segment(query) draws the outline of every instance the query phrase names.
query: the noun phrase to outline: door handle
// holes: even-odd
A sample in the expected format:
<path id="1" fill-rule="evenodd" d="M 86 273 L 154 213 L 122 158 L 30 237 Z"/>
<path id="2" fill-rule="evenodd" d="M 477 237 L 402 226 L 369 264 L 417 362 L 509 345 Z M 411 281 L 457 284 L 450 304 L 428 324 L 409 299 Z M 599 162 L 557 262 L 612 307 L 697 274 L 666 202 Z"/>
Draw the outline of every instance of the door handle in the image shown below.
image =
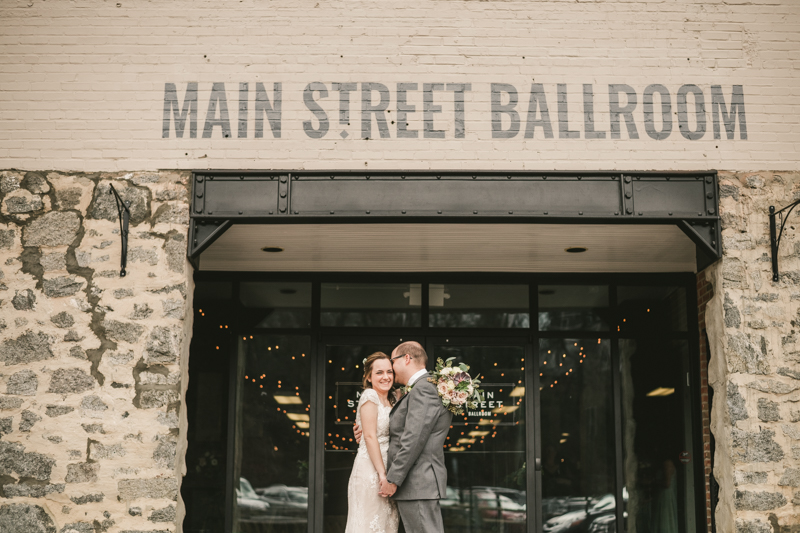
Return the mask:
<path id="1" fill-rule="evenodd" d="M 542 469 L 542 465 L 541 458 L 536 458 L 534 462 L 534 467 L 535 471 L 541 471 Z"/>

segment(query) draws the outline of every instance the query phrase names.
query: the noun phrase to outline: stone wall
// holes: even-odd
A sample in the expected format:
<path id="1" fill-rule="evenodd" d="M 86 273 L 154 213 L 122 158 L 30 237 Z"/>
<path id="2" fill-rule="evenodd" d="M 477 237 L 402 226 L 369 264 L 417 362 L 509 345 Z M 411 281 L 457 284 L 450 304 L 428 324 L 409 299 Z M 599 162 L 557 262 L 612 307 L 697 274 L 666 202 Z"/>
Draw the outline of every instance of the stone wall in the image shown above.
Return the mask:
<path id="1" fill-rule="evenodd" d="M 720 184 L 724 258 L 706 271 L 706 277 L 714 286 L 714 295 L 707 308 L 706 321 L 710 347 L 709 382 L 715 392 L 711 416 L 711 428 L 716 441 L 714 474 L 720 485 L 720 499 L 716 512 L 717 531 L 744 533 L 786 533 L 800 531 L 800 365 L 800 245 L 795 228 L 800 224 L 798 213 L 793 213 L 787 222 L 780 248 L 780 281 L 772 282 L 768 210 L 771 204 L 778 209 L 800 198 L 800 173 L 720 173 Z"/>
<path id="2" fill-rule="evenodd" d="M 188 172 L 78 174 L 74 173 L 5 171 L 0 173 L 0 531 L 79 533 L 110 531 L 174 531 L 182 513 L 179 496 L 185 434 L 182 405 L 188 344 L 191 328 L 191 271 L 185 257 L 188 222 Z M 132 205 L 127 276 L 120 277 L 120 230 L 110 184 Z"/>

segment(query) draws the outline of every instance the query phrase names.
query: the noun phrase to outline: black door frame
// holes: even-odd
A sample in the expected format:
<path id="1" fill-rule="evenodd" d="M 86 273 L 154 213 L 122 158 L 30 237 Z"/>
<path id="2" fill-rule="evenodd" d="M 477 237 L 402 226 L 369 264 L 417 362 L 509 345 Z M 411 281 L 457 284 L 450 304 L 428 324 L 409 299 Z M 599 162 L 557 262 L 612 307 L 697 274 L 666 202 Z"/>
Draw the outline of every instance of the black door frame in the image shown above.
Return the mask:
<path id="1" fill-rule="evenodd" d="M 533 497 L 528 489 L 528 505 L 534 517 L 527 520 L 527 533 L 541 533 L 543 525 L 538 517 L 541 509 L 540 435 L 539 380 L 537 369 L 539 364 L 539 338 L 594 337 L 599 336 L 610 339 L 613 369 L 619 369 L 619 340 L 636 336 L 612 329 L 608 331 L 538 331 L 538 286 L 554 284 L 583 285 L 605 285 L 609 287 L 609 308 L 616 308 L 616 286 L 658 286 L 677 285 L 686 288 L 687 332 L 671 332 L 671 338 L 687 340 L 689 345 L 689 367 L 694 456 L 699 461 L 703 456 L 699 355 L 699 332 L 692 327 L 697 323 L 697 294 L 693 274 L 681 273 L 647 274 L 578 274 L 417 273 L 219 273 L 195 272 L 196 280 L 231 280 L 236 287 L 241 281 L 304 281 L 312 283 L 312 315 L 310 327 L 299 329 L 233 329 L 231 343 L 228 437 L 228 473 L 226 485 L 226 533 L 233 531 L 233 505 L 236 480 L 232 477 L 235 470 L 235 404 L 238 393 L 238 351 L 236 337 L 245 334 L 262 334 L 305 335 L 311 337 L 311 405 L 318 408 L 311 410 L 309 472 L 324 472 L 324 398 L 325 366 L 322 362 L 326 342 L 333 340 L 339 343 L 360 344 L 398 339 L 419 340 L 428 348 L 433 339 L 451 337 L 460 344 L 474 344 L 479 340 L 485 345 L 520 344 L 505 342 L 509 339 L 525 340 L 526 360 L 530 358 L 531 364 L 525 367 L 525 383 L 533 383 L 534 395 L 526 394 L 526 411 L 534 414 L 533 424 L 526 428 L 526 461 L 535 467 L 526 469 L 528 487 L 534 487 Z M 405 328 L 334 328 L 320 326 L 321 300 L 321 282 L 344 282 L 390 281 L 400 283 L 422 283 L 421 327 Z M 429 307 L 428 290 L 430 283 L 525 284 L 529 286 L 530 327 L 509 329 L 431 328 L 428 324 Z M 616 460 L 616 500 L 621 503 L 624 484 L 622 426 L 621 383 L 616 371 L 611 374 L 614 405 Z M 323 501 L 321 478 L 318 474 L 317 479 L 309 477 L 309 533 L 322 533 Z M 695 486 L 704 488 L 695 492 L 696 524 L 706 523 L 704 470 L 695 466 L 693 470 Z M 617 504 L 618 531 L 622 531 L 624 508 Z"/>

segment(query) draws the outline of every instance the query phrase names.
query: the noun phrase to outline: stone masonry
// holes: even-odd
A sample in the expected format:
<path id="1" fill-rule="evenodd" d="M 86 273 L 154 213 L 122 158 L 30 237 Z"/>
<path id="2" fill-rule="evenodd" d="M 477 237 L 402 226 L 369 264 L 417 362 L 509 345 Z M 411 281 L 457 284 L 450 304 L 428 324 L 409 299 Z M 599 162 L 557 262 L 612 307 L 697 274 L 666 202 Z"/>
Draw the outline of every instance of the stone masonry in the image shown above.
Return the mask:
<path id="1" fill-rule="evenodd" d="M 706 321 L 710 347 L 709 382 L 715 392 L 711 416 L 711 429 L 716 439 L 714 474 L 720 485 L 719 503 L 716 512 L 717 531 L 743 533 L 787 533 L 800 531 L 800 243 L 797 238 L 798 214 L 794 212 L 787 220 L 780 247 L 780 280 L 773 283 L 770 257 L 768 209 L 772 204 L 778 209 L 800 198 L 800 172 L 759 172 L 755 173 L 720 173 L 723 259 L 705 271 L 706 279 L 714 285 L 714 295 L 707 308 Z"/>
<path id="2" fill-rule="evenodd" d="M 91 173 L 0 171 L 0 532 L 50 533 L 154 531 L 153 515 L 158 520 L 158 531 L 174 531 L 184 515 L 179 495 L 185 445 L 182 400 L 184 396 L 186 360 L 191 329 L 191 270 L 186 261 L 188 218 L 187 172 Z M 120 277 L 120 229 L 111 184 L 131 206 L 127 276 Z"/>

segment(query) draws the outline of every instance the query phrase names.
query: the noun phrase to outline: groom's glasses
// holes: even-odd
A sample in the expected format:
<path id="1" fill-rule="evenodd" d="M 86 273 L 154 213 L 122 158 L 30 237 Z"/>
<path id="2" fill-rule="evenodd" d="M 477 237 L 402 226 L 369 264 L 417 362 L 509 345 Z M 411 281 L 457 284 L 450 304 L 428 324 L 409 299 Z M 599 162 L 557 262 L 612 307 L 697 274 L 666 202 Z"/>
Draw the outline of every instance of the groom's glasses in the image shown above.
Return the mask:
<path id="1" fill-rule="evenodd" d="M 404 357 L 409 354 L 403 354 L 391 358 L 391 361 L 393 361 L 400 358 Z"/>

